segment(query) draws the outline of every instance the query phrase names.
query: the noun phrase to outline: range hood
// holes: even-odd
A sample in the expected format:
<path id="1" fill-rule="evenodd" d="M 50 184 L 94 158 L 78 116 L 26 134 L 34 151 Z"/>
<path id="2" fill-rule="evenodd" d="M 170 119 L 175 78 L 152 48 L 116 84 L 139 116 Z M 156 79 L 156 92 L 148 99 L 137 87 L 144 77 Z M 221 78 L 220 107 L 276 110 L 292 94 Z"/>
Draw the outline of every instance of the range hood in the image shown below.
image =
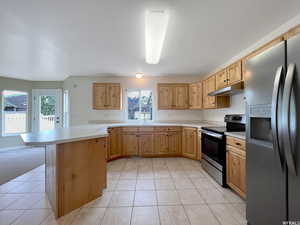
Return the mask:
<path id="1" fill-rule="evenodd" d="M 233 95 L 239 93 L 241 93 L 243 91 L 244 87 L 244 83 L 243 81 L 238 83 L 237 83 L 227 87 L 225 87 L 209 93 L 208 95 L 211 96 L 228 96 Z"/>

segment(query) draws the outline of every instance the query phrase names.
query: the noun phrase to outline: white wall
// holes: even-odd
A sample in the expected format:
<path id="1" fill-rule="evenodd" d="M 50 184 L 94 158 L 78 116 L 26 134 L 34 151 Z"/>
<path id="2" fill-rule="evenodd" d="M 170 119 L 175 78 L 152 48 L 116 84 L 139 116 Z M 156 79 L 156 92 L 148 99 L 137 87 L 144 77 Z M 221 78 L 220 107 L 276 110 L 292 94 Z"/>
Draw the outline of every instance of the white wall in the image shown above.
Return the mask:
<path id="1" fill-rule="evenodd" d="M 121 110 L 92 110 L 92 82 L 112 82 L 121 83 L 123 91 L 123 100 L 125 100 L 125 95 L 126 89 L 135 88 L 149 89 L 153 91 L 154 113 L 155 120 L 201 120 L 201 110 L 157 110 L 157 83 L 162 83 L 164 82 L 169 83 L 192 82 L 200 80 L 200 78 L 196 76 L 172 77 L 146 77 L 140 80 L 132 77 L 94 77 L 70 77 L 64 81 L 64 88 L 69 90 L 70 100 L 70 125 L 74 125 L 85 124 L 89 121 L 116 121 L 125 120 L 125 107 Z"/>

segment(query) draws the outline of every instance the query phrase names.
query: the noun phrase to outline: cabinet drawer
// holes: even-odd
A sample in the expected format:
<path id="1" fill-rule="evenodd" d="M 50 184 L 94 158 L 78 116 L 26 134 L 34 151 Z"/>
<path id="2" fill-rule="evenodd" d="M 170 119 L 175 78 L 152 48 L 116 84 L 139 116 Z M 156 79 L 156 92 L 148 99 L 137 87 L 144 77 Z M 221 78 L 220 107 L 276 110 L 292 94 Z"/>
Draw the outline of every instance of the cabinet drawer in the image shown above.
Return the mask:
<path id="1" fill-rule="evenodd" d="M 236 154 L 238 154 L 243 157 L 247 156 L 246 155 L 246 153 L 244 149 L 237 148 L 229 145 L 227 145 L 226 148 L 226 150 L 232 152 Z"/>
<path id="2" fill-rule="evenodd" d="M 160 127 L 155 127 L 154 130 L 160 132 L 175 131 L 181 131 L 181 127 L 175 127 L 177 126 L 171 127 L 164 126 Z"/>
<path id="3" fill-rule="evenodd" d="M 226 141 L 227 139 L 227 145 L 230 145 L 237 148 L 245 150 L 246 146 L 245 148 L 245 141 L 241 139 L 228 136 L 227 135 Z"/>
<path id="4" fill-rule="evenodd" d="M 185 130 L 197 132 L 198 130 L 198 128 L 190 127 L 184 127 L 183 129 Z"/>
<path id="5" fill-rule="evenodd" d="M 144 127 L 139 127 L 139 131 L 142 132 L 153 132 L 154 131 L 154 127 L 146 126 Z"/>
<path id="6" fill-rule="evenodd" d="M 138 132 L 138 127 L 123 127 L 122 130 L 124 132 Z"/>
<path id="7" fill-rule="evenodd" d="M 175 131 L 173 132 L 181 131 L 181 127 L 177 127 L 173 126 L 175 127 L 169 127 L 168 126 L 167 131 Z"/>

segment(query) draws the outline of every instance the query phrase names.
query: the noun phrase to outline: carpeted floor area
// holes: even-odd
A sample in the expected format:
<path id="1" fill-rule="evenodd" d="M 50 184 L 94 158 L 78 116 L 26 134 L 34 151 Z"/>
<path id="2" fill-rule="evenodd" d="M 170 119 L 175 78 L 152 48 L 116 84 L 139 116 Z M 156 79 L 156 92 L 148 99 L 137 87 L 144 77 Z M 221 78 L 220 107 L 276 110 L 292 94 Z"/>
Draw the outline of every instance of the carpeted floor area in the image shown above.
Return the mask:
<path id="1" fill-rule="evenodd" d="M 0 184 L 6 183 L 10 180 L 15 178 L 35 168 L 44 164 L 45 158 L 45 153 L 44 148 L 19 148 L 21 149 L 7 150 L 1 150 L 0 153 Z"/>

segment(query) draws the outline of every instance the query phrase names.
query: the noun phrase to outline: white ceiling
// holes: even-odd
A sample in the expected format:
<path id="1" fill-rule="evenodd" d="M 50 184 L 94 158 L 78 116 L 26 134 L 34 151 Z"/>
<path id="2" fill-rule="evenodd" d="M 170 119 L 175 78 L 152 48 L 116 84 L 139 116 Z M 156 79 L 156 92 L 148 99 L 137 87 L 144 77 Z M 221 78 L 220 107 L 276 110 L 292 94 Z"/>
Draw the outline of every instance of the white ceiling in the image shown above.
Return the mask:
<path id="1" fill-rule="evenodd" d="M 4 76 L 32 80 L 62 80 L 71 75 L 80 75 L 111 74 L 129 76 L 141 71 L 148 75 L 197 75 L 209 72 L 293 17 L 300 13 L 300 0 L 294 0 L 220 0 L 167 0 L 163 1 L 131 0 L 30 0 L 23 1 L 15 0 L 0 0 L 0 74 Z M 169 26 L 159 65 L 149 65 L 145 63 L 144 13 L 146 9 L 159 9 L 166 8 L 170 10 Z"/>

